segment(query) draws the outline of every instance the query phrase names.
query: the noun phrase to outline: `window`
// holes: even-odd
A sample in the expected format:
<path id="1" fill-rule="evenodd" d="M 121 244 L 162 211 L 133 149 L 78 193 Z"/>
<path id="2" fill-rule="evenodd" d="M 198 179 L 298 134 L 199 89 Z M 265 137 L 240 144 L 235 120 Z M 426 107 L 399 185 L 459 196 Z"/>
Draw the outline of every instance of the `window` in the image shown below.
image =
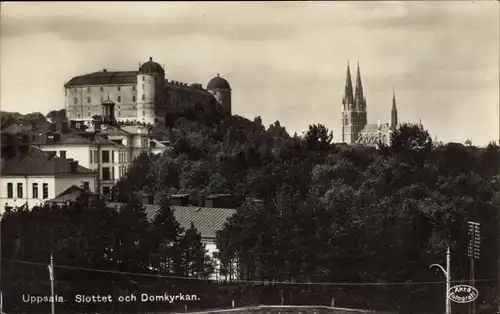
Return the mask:
<path id="1" fill-rule="evenodd" d="M 33 183 L 32 186 L 32 198 L 37 198 L 39 197 L 38 192 L 38 185 L 37 183 Z"/>
<path id="2" fill-rule="evenodd" d="M 145 116 L 145 110 L 142 110 L 142 115 Z"/>
<path id="3" fill-rule="evenodd" d="M 121 96 L 117 96 L 117 102 L 121 102 Z"/>
<path id="4" fill-rule="evenodd" d="M 118 86 L 117 89 L 119 91 L 121 91 L 121 86 Z"/>
<path id="5" fill-rule="evenodd" d="M 37 135 L 35 134 L 31 136 L 32 140 L 32 141 L 36 141 L 37 139 Z"/>
<path id="6" fill-rule="evenodd" d="M 114 163 L 114 151 L 111 151 L 111 162 Z"/>
<path id="7" fill-rule="evenodd" d="M 66 159 L 66 151 L 61 150 L 59 153 L 60 154 L 60 158 Z"/>
<path id="8" fill-rule="evenodd" d="M 47 199 L 49 196 L 48 185 L 47 183 L 43 183 L 43 188 L 42 186 L 43 192 L 42 190 L 43 196 L 42 195 L 43 199 Z"/>
<path id="9" fill-rule="evenodd" d="M 109 163 L 110 161 L 110 152 L 105 150 L 103 150 L 102 153 L 102 162 L 105 163 Z"/>
<path id="10" fill-rule="evenodd" d="M 96 149 L 94 152 L 94 157 L 93 160 L 94 158 L 94 163 L 98 163 L 98 152 Z"/>
<path id="11" fill-rule="evenodd" d="M 7 186 L 7 198 L 11 198 L 15 197 L 13 195 L 13 183 L 8 183 Z"/>
<path id="12" fill-rule="evenodd" d="M 103 186 L 103 194 L 105 195 L 109 195 L 111 190 L 110 187 L 105 186 L 104 188 Z"/>
<path id="13" fill-rule="evenodd" d="M 132 96 L 132 101 L 135 102 L 136 100 L 136 96 Z"/>
<path id="14" fill-rule="evenodd" d="M 88 115 L 89 118 L 91 116 L 91 112 L 89 110 Z"/>
<path id="15" fill-rule="evenodd" d="M 89 190 L 90 189 L 90 185 L 88 181 L 84 181 L 83 183 L 83 187 L 85 190 Z"/>
<path id="16" fill-rule="evenodd" d="M 111 180 L 111 172 L 109 167 L 103 167 L 102 170 L 102 180 Z"/>
<path id="17" fill-rule="evenodd" d="M 133 92 L 134 91 L 136 90 L 136 86 L 134 84 L 132 87 Z"/>
<path id="18" fill-rule="evenodd" d="M 91 103 L 91 97 L 87 97 L 87 103 Z"/>
<path id="19" fill-rule="evenodd" d="M 93 163 L 93 152 L 91 149 L 89 152 L 89 157 L 90 163 Z"/>
<path id="20" fill-rule="evenodd" d="M 145 76 L 142 76 L 142 81 L 145 81 Z"/>
<path id="21" fill-rule="evenodd" d="M 100 91 L 103 92 L 104 91 L 103 87 L 100 87 Z"/>
<path id="22" fill-rule="evenodd" d="M 146 89 L 145 88 L 145 84 L 142 84 L 142 90 Z"/>
<path id="23" fill-rule="evenodd" d="M 21 183 L 17 183 L 17 198 L 23 198 L 23 184 Z"/>
<path id="24" fill-rule="evenodd" d="M 78 104 L 78 98 L 75 97 L 74 100 L 74 104 Z"/>
<path id="25" fill-rule="evenodd" d="M 143 93 L 142 98 L 143 101 L 146 100 L 146 97 Z"/>

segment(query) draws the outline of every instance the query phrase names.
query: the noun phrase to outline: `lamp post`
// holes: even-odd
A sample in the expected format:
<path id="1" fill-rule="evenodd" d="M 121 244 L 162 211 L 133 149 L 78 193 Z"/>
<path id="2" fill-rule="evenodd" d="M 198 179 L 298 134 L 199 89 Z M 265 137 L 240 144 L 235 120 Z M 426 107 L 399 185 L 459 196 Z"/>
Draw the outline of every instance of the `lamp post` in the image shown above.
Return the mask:
<path id="1" fill-rule="evenodd" d="M 445 314 L 451 314 L 451 302 L 449 298 L 448 297 L 448 292 L 450 288 L 451 283 L 450 262 L 450 250 L 448 246 L 447 250 L 446 259 L 446 271 L 441 265 L 437 264 L 433 264 L 429 266 L 429 268 L 436 267 L 440 269 L 444 274 L 446 279 L 446 283 L 445 300 L 446 301 L 445 306 Z"/>

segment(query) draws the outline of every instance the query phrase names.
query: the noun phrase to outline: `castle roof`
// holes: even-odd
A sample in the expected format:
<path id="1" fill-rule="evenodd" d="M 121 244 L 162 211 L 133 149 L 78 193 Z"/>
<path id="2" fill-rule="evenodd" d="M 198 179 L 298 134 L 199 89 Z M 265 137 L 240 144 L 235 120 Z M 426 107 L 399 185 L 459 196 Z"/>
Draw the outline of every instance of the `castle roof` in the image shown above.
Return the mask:
<path id="1" fill-rule="evenodd" d="M 111 72 L 104 69 L 103 71 L 97 72 L 92 73 L 74 77 L 68 82 L 63 86 L 66 88 L 76 86 L 105 85 L 119 85 L 136 84 L 138 71 L 119 71 Z"/>
<path id="2" fill-rule="evenodd" d="M 145 73 L 143 74 L 150 73 L 159 73 L 164 74 L 165 72 L 162 66 L 153 60 L 151 56 L 148 61 L 141 65 L 139 69 L 139 74 Z"/>
<path id="3" fill-rule="evenodd" d="M 214 89 L 231 89 L 230 85 L 227 80 L 219 76 L 219 74 L 217 74 L 217 76 L 211 79 L 207 85 L 207 90 Z"/>

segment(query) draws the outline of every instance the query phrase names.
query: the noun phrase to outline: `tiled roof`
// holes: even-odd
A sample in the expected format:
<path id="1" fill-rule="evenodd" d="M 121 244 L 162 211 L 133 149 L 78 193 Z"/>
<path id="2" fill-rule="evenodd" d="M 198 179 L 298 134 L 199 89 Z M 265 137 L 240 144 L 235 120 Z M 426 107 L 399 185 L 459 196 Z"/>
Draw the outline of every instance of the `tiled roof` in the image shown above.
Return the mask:
<path id="1" fill-rule="evenodd" d="M 186 206 L 178 206 L 172 205 L 171 208 L 173 209 L 175 218 L 183 228 L 188 229 L 192 222 L 203 238 L 215 239 L 216 232 L 222 229 L 225 223 L 236 211 L 235 209 Z M 145 205 L 145 211 L 148 218 L 152 221 L 160 209 L 160 205 L 149 204 L 151 205 Z M 110 202 L 108 206 L 119 207 L 124 204 Z"/>
<path id="2" fill-rule="evenodd" d="M 192 222 L 204 239 L 214 239 L 216 235 L 216 232 L 222 229 L 225 223 L 236 211 L 235 209 L 221 208 L 216 208 L 189 206 L 178 206 L 172 205 L 175 219 L 178 221 L 181 227 L 188 229 Z M 73 186 L 61 193 L 55 198 L 49 201 L 53 203 L 64 203 L 75 200 L 80 196 L 83 191 L 82 187 Z M 153 220 L 160 209 L 160 205 L 150 204 L 145 206 L 145 211 L 148 219 Z M 106 202 L 109 207 L 119 208 L 124 205 L 123 203 L 111 202 Z"/>
<path id="3" fill-rule="evenodd" d="M 68 82 L 64 85 L 66 88 L 76 86 L 101 85 L 112 85 L 133 84 L 137 84 L 137 71 L 117 71 L 113 72 L 109 71 L 101 71 L 74 77 Z"/>
<path id="4" fill-rule="evenodd" d="M 3 176 L 26 175 L 47 175 L 67 174 L 71 173 L 70 168 L 70 160 L 57 157 L 58 156 L 51 157 L 46 153 L 33 147 L 26 147 L 26 151 L 17 153 L 16 155 L 9 158 L 2 158 L 0 174 Z M 93 171 L 78 165 L 76 173 L 85 174 L 93 173 Z"/>

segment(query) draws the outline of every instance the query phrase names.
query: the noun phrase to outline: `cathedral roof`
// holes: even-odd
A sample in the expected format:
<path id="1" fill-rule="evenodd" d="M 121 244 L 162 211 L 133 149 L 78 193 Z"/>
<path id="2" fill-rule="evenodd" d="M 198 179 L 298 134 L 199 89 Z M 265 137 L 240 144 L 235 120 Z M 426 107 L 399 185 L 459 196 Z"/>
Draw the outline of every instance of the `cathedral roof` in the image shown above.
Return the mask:
<path id="1" fill-rule="evenodd" d="M 217 76 L 211 79 L 207 85 L 207 90 L 214 89 L 231 89 L 230 85 L 227 80 L 219 76 L 219 74 L 217 74 Z"/>
<path id="2" fill-rule="evenodd" d="M 153 61 L 152 57 L 150 57 L 148 61 L 141 65 L 139 69 L 139 74 L 146 73 L 159 73 L 164 74 L 165 72 L 162 66 L 156 62 Z"/>

